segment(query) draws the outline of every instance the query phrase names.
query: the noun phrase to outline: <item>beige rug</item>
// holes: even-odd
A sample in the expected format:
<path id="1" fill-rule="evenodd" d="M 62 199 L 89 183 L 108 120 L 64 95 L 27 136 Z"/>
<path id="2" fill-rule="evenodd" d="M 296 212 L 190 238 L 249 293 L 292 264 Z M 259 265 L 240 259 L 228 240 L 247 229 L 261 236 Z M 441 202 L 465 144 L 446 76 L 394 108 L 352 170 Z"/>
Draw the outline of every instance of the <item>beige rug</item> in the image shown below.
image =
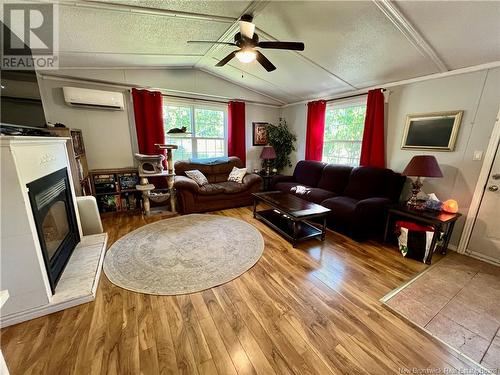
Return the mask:
<path id="1" fill-rule="evenodd" d="M 116 241 L 107 253 L 104 262 L 104 272 L 111 282 L 122 288 L 141 293 L 161 295 L 173 295 L 191 293 L 207 289 L 227 282 L 237 277 L 252 267 L 259 259 L 263 253 L 264 243 L 262 236 L 256 228 L 245 222 L 237 219 L 215 215 L 193 214 L 164 220 L 143 226 Z"/>

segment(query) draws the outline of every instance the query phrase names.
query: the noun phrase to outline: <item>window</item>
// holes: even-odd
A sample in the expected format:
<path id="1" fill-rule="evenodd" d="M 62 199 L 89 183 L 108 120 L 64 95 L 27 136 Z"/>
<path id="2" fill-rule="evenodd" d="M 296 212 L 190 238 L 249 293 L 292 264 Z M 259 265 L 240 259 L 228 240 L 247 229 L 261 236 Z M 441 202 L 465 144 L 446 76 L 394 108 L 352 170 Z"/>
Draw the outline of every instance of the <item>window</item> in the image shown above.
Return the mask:
<path id="1" fill-rule="evenodd" d="M 322 159 L 325 163 L 340 164 L 355 166 L 359 166 L 366 108 L 366 98 L 360 100 L 341 103 L 337 102 L 332 105 L 327 107 L 325 119 L 325 130 Z"/>
<path id="2" fill-rule="evenodd" d="M 173 157 L 174 161 L 181 160 L 186 160 L 192 158 L 205 158 L 225 156 L 227 152 L 227 136 L 227 108 L 220 106 L 204 106 L 196 104 L 170 103 L 164 105 L 163 110 L 165 135 L 167 144 L 176 144 L 179 148 L 173 152 Z M 173 136 L 166 133 L 173 128 L 182 128 L 187 127 L 187 133 Z"/>

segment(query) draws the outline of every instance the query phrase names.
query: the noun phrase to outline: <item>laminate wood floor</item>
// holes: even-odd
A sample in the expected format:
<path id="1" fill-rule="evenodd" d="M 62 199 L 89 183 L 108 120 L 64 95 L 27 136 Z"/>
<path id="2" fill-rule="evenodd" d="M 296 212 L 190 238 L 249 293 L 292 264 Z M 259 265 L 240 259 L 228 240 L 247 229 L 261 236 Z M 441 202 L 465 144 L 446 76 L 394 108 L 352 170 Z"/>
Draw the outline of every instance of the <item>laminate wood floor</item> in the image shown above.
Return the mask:
<path id="1" fill-rule="evenodd" d="M 263 256 L 253 268 L 238 278 L 224 285 L 191 295 L 173 296 L 150 296 L 124 290 L 110 283 L 103 274 L 94 302 L 2 329 L 1 347 L 12 374 L 298 374 L 378 374 L 405 373 L 406 369 L 436 369 L 463 370 L 470 366 L 455 353 L 409 323 L 383 307 L 378 299 L 423 269 L 426 265 L 401 257 L 396 249 L 369 242 L 361 244 L 330 231 L 324 243 L 314 240 L 302 243 L 297 250 L 266 226 L 253 218 L 249 208 L 238 208 L 215 213 L 241 219 L 254 225 L 261 231 L 266 244 Z M 147 222 L 139 215 L 132 216 L 123 214 L 104 218 L 103 223 L 109 235 L 109 244 Z"/>

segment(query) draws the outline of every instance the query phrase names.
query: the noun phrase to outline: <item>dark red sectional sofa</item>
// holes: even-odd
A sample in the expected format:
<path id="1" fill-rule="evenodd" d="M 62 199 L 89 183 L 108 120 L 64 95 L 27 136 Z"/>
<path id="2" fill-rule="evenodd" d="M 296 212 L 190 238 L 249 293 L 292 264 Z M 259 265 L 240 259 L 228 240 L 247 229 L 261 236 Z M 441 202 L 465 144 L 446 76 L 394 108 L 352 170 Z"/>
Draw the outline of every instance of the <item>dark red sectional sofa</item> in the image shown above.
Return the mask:
<path id="1" fill-rule="evenodd" d="M 271 182 L 272 189 L 291 193 L 306 200 L 320 204 L 331 209 L 332 212 L 328 218 L 328 225 L 331 229 L 342 232 L 358 240 L 382 236 L 385 224 L 387 207 L 398 202 L 406 177 L 385 168 L 357 167 L 329 164 L 313 161 L 298 161 L 292 176 L 275 176 Z"/>

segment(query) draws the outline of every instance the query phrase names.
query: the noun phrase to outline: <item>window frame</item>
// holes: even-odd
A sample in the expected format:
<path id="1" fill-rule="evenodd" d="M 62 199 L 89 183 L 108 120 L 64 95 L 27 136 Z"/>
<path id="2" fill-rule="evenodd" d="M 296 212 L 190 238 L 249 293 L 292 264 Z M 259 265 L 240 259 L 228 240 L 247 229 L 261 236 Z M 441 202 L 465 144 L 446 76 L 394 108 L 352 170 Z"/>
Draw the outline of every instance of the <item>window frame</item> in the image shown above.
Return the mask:
<path id="1" fill-rule="evenodd" d="M 182 136 L 168 136 L 165 127 L 165 123 L 163 123 L 166 140 L 169 138 L 176 139 L 191 139 L 191 158 L 199 158 L 198 153 L 198 140 L 223 140 L 223 155 L 220 157 L 226 157 L 228 154 L 228 112 L 227 105 L 222 103 L 210 102 L 203 102 L 199 100 L 178 99 L 172 100 L 168 97 L 168 101 L 162 103 L 163 108 L 170 106 L 175 107 L 184 107 L 190 109 L 191 117 L 191 128 L 192 130 L 190 136 L 180 137 Z M 196 128 L 195 113 L 196 109 L 205 109 L 221 111 L 223 112 L 224 121 L 223 138 L 219 137 L 196 137 Z"/>
<path id="2" fill-rule="evenodd" d="M 332 101 L 327 103 L 325 114 L 325 136 L 326 134 L 327 127 L 326 120 L 327 115 L 326 112 L 329 110 L 334 110 L 341 109 L 358 106 L 365 106 L 366 108 L 367 102 L 367 95 L 361 95 L 363 96 L 358 96 L 354 98 L 341 99 Z M 359 141 L 355 140 L 337 140 L 340 142 L 349 143 L 347 142 L 358 143 L 362 143 L 362 136 Z M 322 161 L 329 163 L 328 161 L 324 160 L 323 156 L 325 142 L 323 142 L 322 157 Z M 343 165 L 347 165 L 352 166 L 351 164 L 340 164 Z M 359 166 L 359 158 L 358 162 L 356 166 Z M 366 117 L 366 110 L 365 112 L 365 119 Z"/>

